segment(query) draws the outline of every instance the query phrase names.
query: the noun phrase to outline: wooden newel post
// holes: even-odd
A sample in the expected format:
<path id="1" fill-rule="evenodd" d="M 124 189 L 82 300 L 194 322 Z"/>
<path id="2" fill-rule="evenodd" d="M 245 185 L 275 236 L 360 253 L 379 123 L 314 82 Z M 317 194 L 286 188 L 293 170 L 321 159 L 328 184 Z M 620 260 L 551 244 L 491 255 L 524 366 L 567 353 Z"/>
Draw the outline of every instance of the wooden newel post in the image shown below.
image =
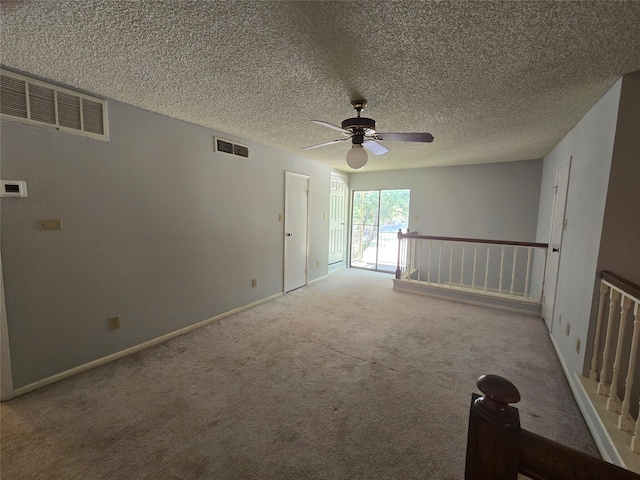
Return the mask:
<path id="1" fill-rule="evenodd" d="M 521 434 L 519 415 L 518 409 L 508 404 L 520 402 L 520 394 L 516 387 L 508 380 L 498 375 L 483 375 L 477 381 L 477 386 L 485 395 L 473 394 L 470 412 L 466 461 L 465 480 L 516 480 L 518 475 L 518 467 L 520 458 Z"/>

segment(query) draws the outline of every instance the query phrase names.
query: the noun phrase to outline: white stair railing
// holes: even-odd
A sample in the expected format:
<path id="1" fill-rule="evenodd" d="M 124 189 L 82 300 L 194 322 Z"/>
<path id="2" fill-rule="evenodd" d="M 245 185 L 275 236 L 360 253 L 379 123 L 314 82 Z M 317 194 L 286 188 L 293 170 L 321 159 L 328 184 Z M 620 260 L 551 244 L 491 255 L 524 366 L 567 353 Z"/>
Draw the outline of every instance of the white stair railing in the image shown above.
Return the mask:
<path id="1" fill-rule="evenodd" d="M 449 289 L 471 292 L 482 295 L 522 300 L 533 303 L 541 303 L 547 250 L 548 245 L 543 243 L 518 242 L 419 235 L 415 233 L 403 233 L 398 233 L 399 244 L 396 279 Z M 536 260 L 540 266 L 540 274 L 536 276 L 535 295 L 532 295 L 533 266 Z"/>
<path id="2" fill-rule="evenodd" d="M 600 295 L 589 375 L 589 380 L 597 382 L 596 393 L 607 398 L 606 407 L 608 411 L 617 413 L 617 429 L 634 433 L 629 447 L 636 453 L 640 453 L 640 417 L 637 410 L 632 412 L 632 405 L 639 404 L 640 410 L 640 394 L 634 391 L 634 385 L 638 380 L 636 367 L 640 337 L 640 287 L 610 272 L 601 272 Z M 629 335 L 629 323 L 633 323 L 633 330 Z M 604 332 L 604 346 L 601 346 L 601 337 Z M 600 418 L 604 423 L 607 418 Z"/>

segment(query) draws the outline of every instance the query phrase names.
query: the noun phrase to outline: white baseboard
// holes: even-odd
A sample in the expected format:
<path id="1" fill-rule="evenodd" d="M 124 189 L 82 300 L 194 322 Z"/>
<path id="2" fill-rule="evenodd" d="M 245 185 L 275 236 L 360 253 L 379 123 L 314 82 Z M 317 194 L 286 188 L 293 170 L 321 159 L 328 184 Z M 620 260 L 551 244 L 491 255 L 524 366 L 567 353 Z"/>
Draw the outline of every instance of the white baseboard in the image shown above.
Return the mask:
<path id="1" fill-rule="evenodd" d="M 551 333 L 549 336 L 577 404 L 588 427 L 599 451 L 604 460 L 622 467 L 626 468 L 625 464 L 618 453 L 600 418 L 592 404 L 582 384 L 578 378 L 578 372 L 570 372 L 566 364 L 558 346 Z"/>
<path id="2" fill-rule="evenodd" d="M 515 313 L 523 313 L 540 317 L 540 305 L 532 302 L 523 301 L 518 299 L 511 299 L 484 295 L 480 293 L 471 292 L 421 283 L 395 279 L 394 277 L 394 283 L 393 290 L 398 292 L 421 295 L 436 298 L 477 306 L 487 307 Z"/>
<path id="3" fill-rule="evenodd" d="M 347 262 L 343 261 L 342 262 L 338 262 L 331 264 L 329 264 L 328 269 L 329 274 L 333 273 L 335 272 L 346 268 L 346 263 Z"/>
<path id="4" fill-rule="evenodd" d="M 309 281 L 308 280 L 307 285 L 308 285 L 312 284 L 321 280 L 328 278 L 329 275 L 328 274 Z"/>
<path id="5" fill-rule="evenodd" d="M 282 292 L 252 303 L 226 312 L 213 317 L 164 335 L 115 353 L 95 360 L 43 379 L 13 390 L 13 397 L 20 396 L 53 383 L 89 370 L 127 356 L 153 346 L 160 344 L 169 340 L 243 311 L 282 296 Z"/>

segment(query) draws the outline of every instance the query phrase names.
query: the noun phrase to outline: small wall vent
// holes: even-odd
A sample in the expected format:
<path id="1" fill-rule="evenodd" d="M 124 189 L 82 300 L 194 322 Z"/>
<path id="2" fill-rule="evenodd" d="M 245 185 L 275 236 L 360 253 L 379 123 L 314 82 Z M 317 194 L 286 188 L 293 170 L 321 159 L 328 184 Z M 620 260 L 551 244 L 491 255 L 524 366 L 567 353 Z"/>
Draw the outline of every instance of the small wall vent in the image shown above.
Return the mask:
<path id="1" fill-rule="evenodd" d="M 215 151 L 233 155 L 240 156 L 247 158 L 249 157 L 249 151 L 248 147 L 230 142 L 226 140 L 218 138 L 215 138 Z"/>
<path id="2" fill-rule="evenodd" d="M 3 120 L 44 127 L 53 128 L 70 133 L 86 136 L 102 140 L 108 140 L 107 115 L 106 101 L 27 77 L 10 71 L 0 70 L 0 113 Z"/>

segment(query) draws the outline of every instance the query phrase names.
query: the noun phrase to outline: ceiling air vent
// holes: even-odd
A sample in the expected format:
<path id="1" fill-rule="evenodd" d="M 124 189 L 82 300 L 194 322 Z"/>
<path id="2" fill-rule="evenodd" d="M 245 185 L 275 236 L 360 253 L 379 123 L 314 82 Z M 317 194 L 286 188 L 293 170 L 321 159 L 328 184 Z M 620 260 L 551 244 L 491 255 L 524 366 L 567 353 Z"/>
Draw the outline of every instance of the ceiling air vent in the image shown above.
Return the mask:
<path id="1" fill-rule="evenodd" d="M 108 140 L 106 112 L 106 101 L 64 88 L 53 85 L 5 70 L 0 70 L 0 113 L 3 120 L 44 127 L 52 127 L 58 130 L 104 140 Z"/>
<path id="2" fill-rule="evenodd" d="M 215 138 L 215 148 L 217 152 L 220 152 L 240 156 L 247 158 L 249 157 L 249 151 L 248 147 L 230 142 L 219 138 Z"/>

